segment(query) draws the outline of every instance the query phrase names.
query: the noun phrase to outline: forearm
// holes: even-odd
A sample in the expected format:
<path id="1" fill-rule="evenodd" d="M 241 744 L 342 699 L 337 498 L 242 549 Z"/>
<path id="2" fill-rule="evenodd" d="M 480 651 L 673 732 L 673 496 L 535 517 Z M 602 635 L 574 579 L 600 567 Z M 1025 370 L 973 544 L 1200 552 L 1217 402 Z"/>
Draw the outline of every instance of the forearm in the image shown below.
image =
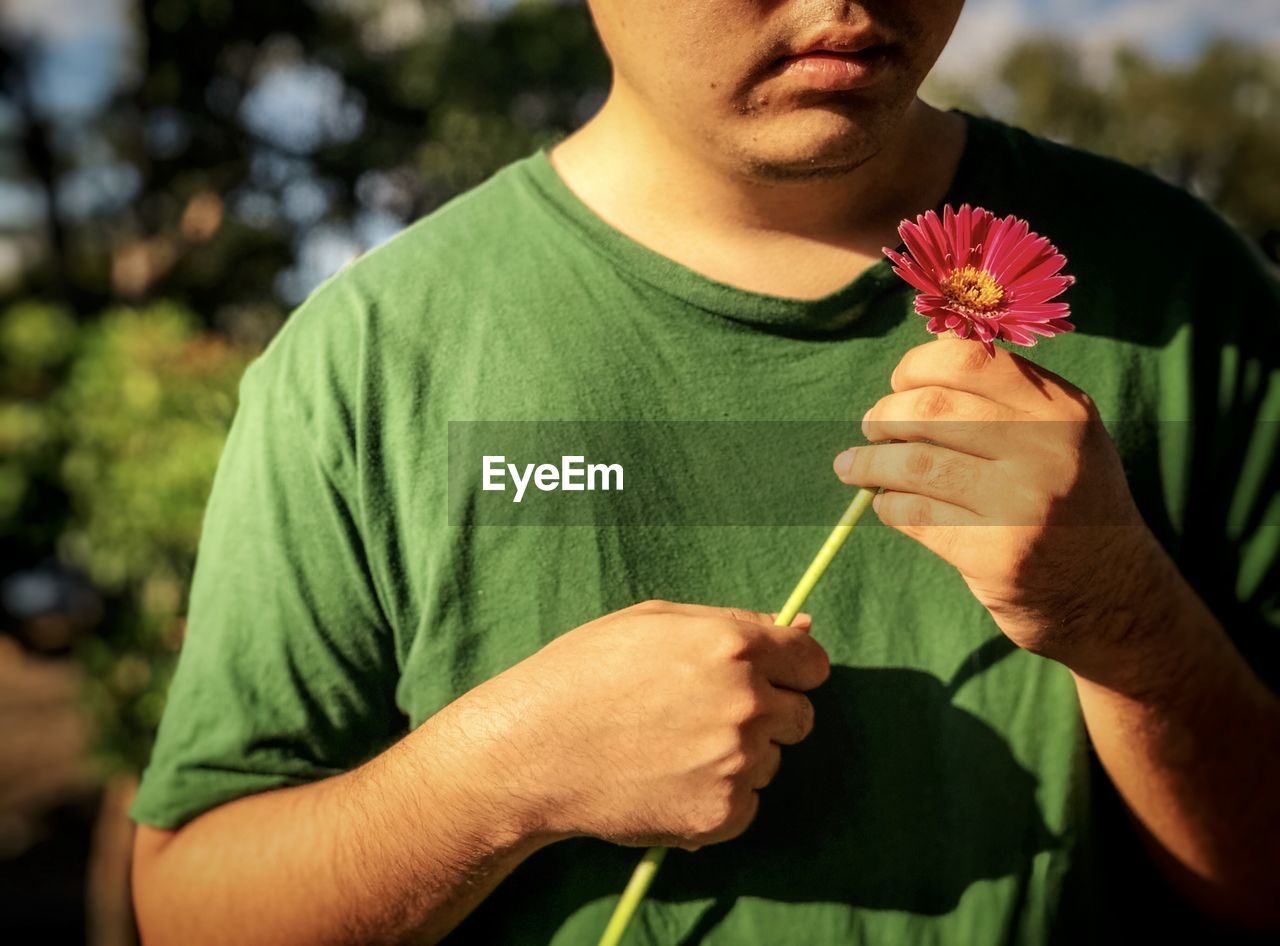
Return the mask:
<path id="1" fill-rule="evenodd" d="M 147 944 L 183 943 L 304 944 L 435 942 L 453 928 L 522 860 L 551 840 L 502 785 L 502 771 L 486 748 L 496 747 L 498 736 L 479 727 L 453 704 L 377 758 L 350 773 L 303 786 L 251 796 L 218 807 L 171 834 L 145 831 L 140 837 L 135 872 L 135 896 L 140 928 Z"/>
<path id="2" fill-rule="evenodd" d="M 1155 859 L 1170 880 L 1201 908 L 1227 922 L 1272 928 L 1280 926 L 1280 747 L 1280 702 L 1251 671 L 1220 625 L 1163 554 L 1155 551 L 1134 569 L 1136 607 L 1113 616 L 1122 624 L 1114 647 L 1085 666 L 1073 668 L 1084 717 L 1101 762 L 1144 831 Z"/>

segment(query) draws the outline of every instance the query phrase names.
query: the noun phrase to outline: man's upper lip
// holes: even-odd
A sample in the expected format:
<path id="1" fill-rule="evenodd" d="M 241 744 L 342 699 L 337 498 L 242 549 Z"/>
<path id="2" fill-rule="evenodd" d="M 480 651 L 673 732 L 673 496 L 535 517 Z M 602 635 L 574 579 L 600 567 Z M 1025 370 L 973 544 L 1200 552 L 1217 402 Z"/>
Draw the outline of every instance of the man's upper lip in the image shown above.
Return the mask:
<path id="1" fill-rule="evenodd" d="M 853 54 L 884 43 L 876 33 L 865 29 L 855 30 L 828 29 L 811 35 L 793 49 L 787 52 L 783 58 L 792 58 L 816 53 Z"/>

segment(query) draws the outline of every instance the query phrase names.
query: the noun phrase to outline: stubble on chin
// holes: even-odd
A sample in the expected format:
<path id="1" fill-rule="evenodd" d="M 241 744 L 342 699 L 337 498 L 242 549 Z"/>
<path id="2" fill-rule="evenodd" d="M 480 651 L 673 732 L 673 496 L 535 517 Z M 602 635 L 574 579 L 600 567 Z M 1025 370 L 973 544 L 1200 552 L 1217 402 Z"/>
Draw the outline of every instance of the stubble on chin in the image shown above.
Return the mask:
<path id="1" fill-rule="evenodd" d="M 877 149 L 868 153 L 862 153 L 837 160 L 826 158 L 813 157 L 782 160 L 747 156 L 742 164 L 743 174 L 763 183 L 803 183 L 809 181 L 836 179 L 851 173 L 871 159 L 878 153 Z"/>
<path id="2" fill-rule="evenodd" d="M 775 123 L 782 126 L 759 132 L 748 132 L 722 153 L 729 155 L 744 176 L 762 183 L 802 183 L 808 181 L 834 179 L 850 174 L 872 159 L 883 149 L 890 130 L 880 120 L 850 128 L 847 132 L 824 132 L 805 127 L 799 122 L 796 127 L 787 128 L 785 123 Z"/>

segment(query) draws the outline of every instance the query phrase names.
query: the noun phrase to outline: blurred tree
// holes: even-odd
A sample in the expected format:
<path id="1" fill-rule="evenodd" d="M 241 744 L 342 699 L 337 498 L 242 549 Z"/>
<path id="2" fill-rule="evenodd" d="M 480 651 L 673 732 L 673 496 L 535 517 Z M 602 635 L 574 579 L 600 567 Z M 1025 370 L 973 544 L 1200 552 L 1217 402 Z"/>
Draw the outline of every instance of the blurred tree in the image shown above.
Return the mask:
<path id="1" fill-rule="evenodd" d="M 49 398 L 56 393 L 75 349 L 77 326 L 66 309 L 53 304 L 25 300 L 0 313 L 0 449 L 0 523 L 4 524 L 6 555 L 0 559 L 36 557 L 52 548 L 64 518 L 57 513 L 66 505 L 60 486 L 58 468 L 64 443 L 48 406 Z"/>
<path id="2" fill-rule="evenodd" d="M 491 15 L 468 13 L 475 5 L 392 0 L 331 0 L 233 5 L 230 0 L 143 0 L 130 7 L 132 30 L 105 91 L 78 107 L 42 88 L 61 61 L 39 36 L 0 15 L 0 178 L 32 195 L 28 220 L 0 218 L 0 241 L 22 246 L 26 264 L 4 294 L 14 301 L 0 315 L 0 581 L 20 575 L 27 587 L 66 585 L 67 567 L 84 573 L 106 602 L 99 626 L 79 643 L 100 746 L 113 768 L 137 769 L 145 758 L 176 647 L 205 496 L 233 405 L 236 380 L 249 355 L 266 343 L 289 309 L 338 265 L 512 160 L 580 125 L 602 99 L 608 73 L 584 6 L 549 2 L 499 5 Z M 6 626 L 23 617 L 0 608 Z"/>
<path id="3" fill-rule="evenodd" d="M 476 4 L 393 0 L 318 0 L 290 3 L 233 4 L 231 0 L 139 0 L 133 10 L 134 38 L 118 50 L 129 61 L 116 72 L 114 92 L 89 111 L 55 107 L 37 92 L 48 71 L 39 40 L 0 23 L 0 120 L 0 174 L 38 193 L 41 219 L 21 237 L 39 236 L 39 253 L 8 292 L 63 300 L 86 319 L 114 300 L 169 298 L 188 304 L 212 328 L 262 342 L 305 294 L 337 266 L 509 161 L 579 125 L 602 97 L 608 74 L 583 5 L 545 2 L 496 5 L 493 15 L 467 14 Z"/>
<path id="4" fill-rule="evenodd" d="M 1035 39 L 1017 45 L 1007 53 L 989 81 L 961 83 L 943 78 L 931 79 L 925 95 L 933 102 L 986 112 L 1037 133 L 1145 168 L 1205 199 L 1261 244 L 1271 259 L 1280 263 L 1280 121 L 1280 62 L 1268 49 L 1222 40 L 1207 45 L 1196 60 L 1182 66 L 1161 64 L 1132 49 L 1120 49 L 1109 62 L 1085 71 L 1079 50 L 1054 39 Z"/>
<path id="5" fill-rule="evenodd" d="M 202 331 L 191 312 L 164 302 L 142 309 L 112 309 L 86 331 L 54 406 L 67 442 L 60 469 L 72 511 L 59 543 L 60 559 L 83 570 L 110 603 L 102 626 L 79 646 L 103 755 L 113 768 L 137 771 L 145 761 L 159 713 L 170 667 L 181 640 L 182 617 L 204 505 L 220 449 L 235 408 L 235 389 L 250 353 Z"/>

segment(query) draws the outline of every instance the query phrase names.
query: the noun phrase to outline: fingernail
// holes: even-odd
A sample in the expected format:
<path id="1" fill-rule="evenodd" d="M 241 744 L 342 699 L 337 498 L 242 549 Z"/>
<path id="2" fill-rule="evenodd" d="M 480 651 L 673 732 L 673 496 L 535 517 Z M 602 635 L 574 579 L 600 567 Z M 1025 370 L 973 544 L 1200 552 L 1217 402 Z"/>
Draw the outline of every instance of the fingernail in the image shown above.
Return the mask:
<path id="1" fill-rule="evenodd" d="M 853 466 L 855 453 L 855 448 L 851 448 L 837 455 L 832 466 L 837 476 L 843 477 L 849 474 Z"/>

